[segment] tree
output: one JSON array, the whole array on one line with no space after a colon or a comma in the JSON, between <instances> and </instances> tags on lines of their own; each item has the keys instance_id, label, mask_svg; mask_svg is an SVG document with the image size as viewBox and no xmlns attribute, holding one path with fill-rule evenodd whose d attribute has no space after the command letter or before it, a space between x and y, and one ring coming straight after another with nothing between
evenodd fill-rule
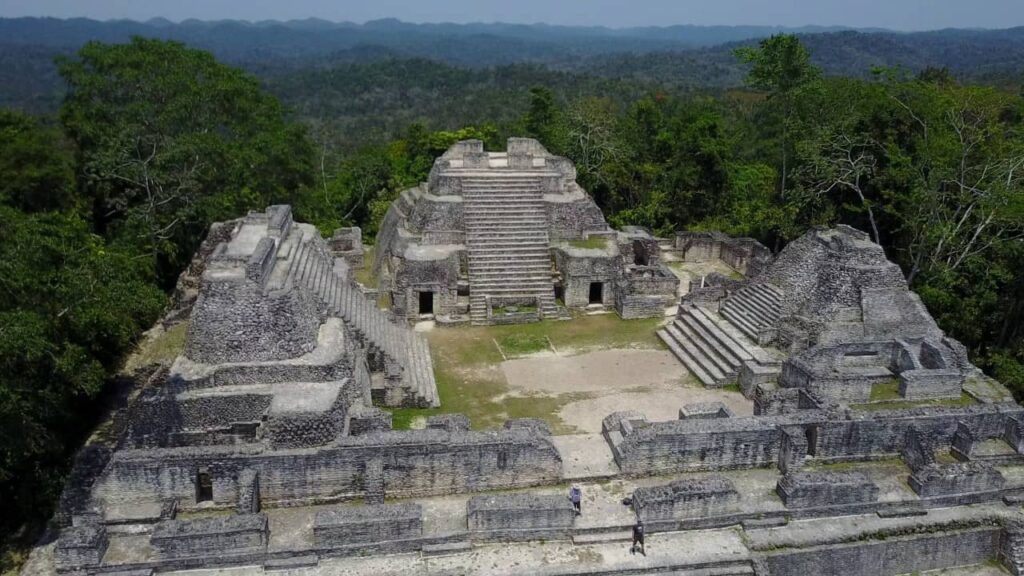
<instances>
[{"instance_id":1,"label":"tree","mask_svg":"<svg viewBox=\"0 0 1024 576\"><path fill-rule=\"evenodd\" d=\"M138 246L149 254L166 282L173 280L183 258L189 255L209 222L275 202L289 200L301 185L311 182L313 153L303 128L285 121L283 107L272 97L262 92L257 81L240 71L220 64L208 53L173 42L135 38L129 44L109 45L96 42L87 43L74 59L62 59L59 68L69 88L60 114L65 130L78 147L83 188L93 205L93 219L99 231Z\"/></svg>"},{"instance_id":2,"label":"tree","mask_svg":"<svg viewBox=\"0 0 1024 576\"><path fill-rule=\"evenodd\" d=\"M74 187L73 154L59 130L44 125L41 120L12 111L0 110L0 204L6 204L21 210L29 212L70 208L74 202Z\"/></svg>"},{"instance_id":3,"label":"tree","mask_svg":"<svg viewBox=\"0 0 1024 576\"><path fill-rule=\"evenodd\" d=\"M751 47L743 47L736 49L734 53L740 61L751 65L747 78L748 85L767 92L769 96L769 101L778 106L782 116L781 131L781 147L780 198L786 196L788 178L789 136L789 127L794 111L794 98L797 93L820 77L820 70L810 62L810 53L803 45L797 36L790 34L779 34L762 40L757 48Z\"/></svg>"}]
</instances>

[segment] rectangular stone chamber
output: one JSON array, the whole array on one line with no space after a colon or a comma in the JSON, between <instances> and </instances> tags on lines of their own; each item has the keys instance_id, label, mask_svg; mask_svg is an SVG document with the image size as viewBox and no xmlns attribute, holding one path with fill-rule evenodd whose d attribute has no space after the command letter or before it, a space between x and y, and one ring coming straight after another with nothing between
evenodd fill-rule
<instances>
[{"instance_id":1,"label":"rectangular stone chamber","mask_svg":"<svg viewBox=\"0 0 1024 576\"><path fill-rule=\"evenodd\" d=\"M313 530L315 544L319 547L343 546L352 544L375 543L418 538L422 536L422 509L418 504L402 503L359 506L348 506L317 512L314 521Z\"/></svg>"}]
</instances>

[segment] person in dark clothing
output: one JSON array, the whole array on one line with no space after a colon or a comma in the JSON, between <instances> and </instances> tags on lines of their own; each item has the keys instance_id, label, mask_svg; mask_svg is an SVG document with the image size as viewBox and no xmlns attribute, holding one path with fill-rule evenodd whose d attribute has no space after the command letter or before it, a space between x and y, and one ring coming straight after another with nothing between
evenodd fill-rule
<instances>
[{"instance_id":1,"label":"person in dark clothing","mask_svg":"<svg viewBox=\"0 0 1024 576\"><path fill-rule=\"evenodd\" d=\"M575 510L577 516L581 515L581 489L577 486L573 485L570 489L569 494L570 499Z\"/></svg>"},{"instance_id":2,"label":"person in dark clothing","mask_svg":"<svg viewBox=\"0 0 1024 576\"><path fill-rule=\"evenodd\" d=\"M638 549L646 557L646 550L644 540L644 526L642 520L638 520L632 529L633 543L630 553L635 554Z\"/></svg>"}]
</instances>

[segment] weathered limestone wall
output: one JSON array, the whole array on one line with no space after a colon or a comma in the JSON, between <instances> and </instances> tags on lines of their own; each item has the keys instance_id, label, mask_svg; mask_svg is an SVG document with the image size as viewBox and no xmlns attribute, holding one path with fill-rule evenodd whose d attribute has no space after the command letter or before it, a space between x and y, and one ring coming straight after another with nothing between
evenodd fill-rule
<instances>
[{"instance_id":1,"label":"weathered limestone wall","mask_svg":"<svg viewBox=\"0 0 1024 576\"><path fill-rule=\"evenodd\" d=\"M863 474L858 472L795 472L787 474L778 481L776 491L788 508L802 508L825 507L848 504L876 502L880 489Z\"/></svg>"},{"instance_id":2,"label":"weathered limestone wall","mask_svg":"<svg viewBox=\"0 0 1024 576\"><path fill-rule=\"evenodd\" d=\"M575 511L567 496L526 494L513 494L476 496L467 501L467 524L470 531L481 533L482 537L489 539L514 540L525 540L568 536L575 519Z\"/></svg>"},{"instance_id":3,"label":"weathered limestone wall","mask_svg":"<svg viewBox=\"0 0 1024 576\"><path fill-rule=\"evenodd\" d=\"M577 185L572 184L567 187L566 194L573 199L567 201L560 197L545 197L545 206L548 218L548 225L549 235L552 240L579 239L583 237L585 232L607 230L608 226L601 211L592 198Z\"/></svg>"},{"instance_id":4,"label":"weathered limestone wall","mask_svg":"<svg viewBox=\"0 0 1024 576\"><path fill-rule=\"evenodd\" d=\"M1017 417L1023 410L1011 403L957 407L916 408L876 412L862 412L851 410L841 413L810 409L779 416L672 421L634 424L629 420L609 424L605 434L621 469L628 474L648 474L680 471L717 470L773 466L780 460L780 452L786 444L783 427L803 430L814 446L797 447L825 462L859 461L900 455L904 447L908 430L917 428L938 442L951 443L960 422L969 427L977 438L1001 438L1005 432L1008 417Z\"/></svg>"},{"instance_id":5,"label":"weathered limestone wall","mask_svg":"<svg viewBox=\"0 0 1024 576\"><path fill-rule=\"evenodd\" d=\"M204 518L193 520L167 520L160 522L154 527L150 540L151 545L160 557L168 559L260 553L266 550L269 535L267 517L263 514L245 514L239 515Z\"/></svg>"},{"instance_id":6,"label":"weathered limestone wall","mask_svg":"<svg viewBox=\"0 0 1024 576\"><path fill-rule=\"evenodd\" d=\"M422 536L422 508L417 504L399 503L392 504L348 506L317 512L314 520L313 531L315 544L319 547L341 546L358 543L373 543L415 538Z\"/></svg>"},{"instance_id":7,"label":"weathered limestone wall","mask_svg":"<svg viewBox=\"0 0 1024 576\"><path fill-rule=\"evenodd\" d=\"M785 551L766 555L766 565L771 576L801 576L835 574L847 576L885 576L920 572L935 569L984 563L998 556L1001 531L997 526L971 530L860 542L848 544L836 544L798 551Z\"/></svg>"},{"instance_id":8,"label":"weathered limestone wall","mask_svg":"<svg viewBox=\"0 0 1024 576\"><path fill-rule=\"evenodd\" d=\"M739 501L739 494L727 478L718 476L707 478L675 481L667 485L637 488L633 495L633 506L641 520L647 522L699 518L722 514L732 509L733 505Z\"/></svg>"},{"instance_id":9,"label":"weathered limestone wall","mask_svg":"<svg viewBox=\"0 0 1024 576\"><path fill-rule=\"evenodd\" d=\"M74 571L96 566L101 563L109 543L105 527L100 524L89 524L85 525L69 527L62 530L54 551L54 561L57 571Z\"/></svg>"},{"instance_id":10,"label":"weathered limestone wall","mask_svg":"<svg viewBox=\"0 0 1024 576\"><path fill-rule=\"evenodd\" d=\"M200 294L193 309L186 342L185 355L194 361L214 364L218 363L281 360L297 357L314 350L320 323L316 305L304 291L296 290L277 296L264 295L258 284L248 281L242 283L204 281L200 288Z\"/></svg>"},{"instance_id":11,"label":"weathered limestone wall","mask_svg":"<svg viewBox=\"0 0 1024 576\"><path fill-rule=\"evenodd\" d=\"M558 481L561 474L561 458L547 435L534 429L515 428L490 432L431 430L396 432L373 432L342 438L334 445L317 449L270 450L260 445L252 445L136 450L122 450L115 455L99 484L99 497L113 501L162 501L177 498L186 506L195 499L196 472L201 468L209 471L213 484L213 501L232 506L238 498L238 473L249 467L259 473L261 495L264 503L289 503L361 498L366 488L364 474L368 463L377 459L383 463L384 489L389 496L423 496L529 486Z\"/></svg>"},{"instance_id":12,"label":"weathered limestone wall","mask_svg":"<svg viewBox=\"0 0 1024 576\"><path fill-rule=\"evenodd\" d=\"M700 232L682 231L675 234L674 247L682 252L684 262L706 262L720 260L748 278L758 277L771 263L773 258L770 250L755 240L748 238L734 238L719 232Z\"/></svg>"}]
</instances>

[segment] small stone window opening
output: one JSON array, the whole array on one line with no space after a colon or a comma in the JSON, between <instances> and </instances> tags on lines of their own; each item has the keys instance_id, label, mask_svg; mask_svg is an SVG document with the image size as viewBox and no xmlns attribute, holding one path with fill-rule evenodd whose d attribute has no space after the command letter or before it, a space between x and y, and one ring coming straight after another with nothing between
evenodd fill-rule
<instances>
[{"instance_id":1,"label":"small stone window opening","mask_svg":"<svg viewBox=\"0 0 1024 576\"><path fill-rule=\"evenodd\" d=\"M201 469L197 472L196 481L196 499L197 503L213 501L213 485L211 476L206 469Z\"/></svg>"},{"instance_id":2,"label":"small stone window opening","mask_svg":"<svg viewBox=\"0 0 1024 576\"><path fill-rule=\"evenodd\" d=\"M427 315L434 314L434 291L421 291L419 294L419 313Z\"/></svg>"},{"instance_id":3,"label":"small stone window opening","mask_svg":"<svg viewBox=\"0 0 1024 576\"><path fill-rule=\"evenodd\" d=\"M508 454L507 450L502 450L498 452L497 459L497 467L499 470L503 470L507 469L508 465Z\"/></svg>"},{"instance_id":4,"label":"small stone window opening","mask_svg":"<svg viewBox=\"0 0 1024 576\"><path fill-rule=\"evenodd\" d=\"M589 289L589 304L603 304L603 282L591 282Z\"/></svg>"}]
</instances>

